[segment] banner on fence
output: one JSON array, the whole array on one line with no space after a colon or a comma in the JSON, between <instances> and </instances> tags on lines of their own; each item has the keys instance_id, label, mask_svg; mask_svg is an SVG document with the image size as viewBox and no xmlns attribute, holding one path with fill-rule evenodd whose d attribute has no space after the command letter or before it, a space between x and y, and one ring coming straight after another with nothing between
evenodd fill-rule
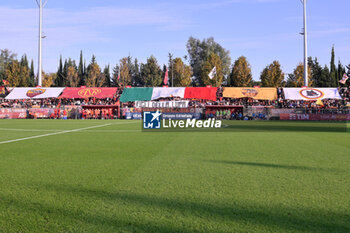
<instances>
[{"instance_id":1,"label":"banner on fence","mask_svg":"<svg viewBox=\"0 0 350 233\"><path fill-rule=\"evenodd\" d=\"M280 114L280 120L285 120L304 121L350 121L350 114L289 114L284 113Z\"/></svg>"},{"instance_id":2,"label":"banner on fence","mask_svg":"<svg viewBox=\"0 0 350 233\"><path fill-rule=\"evenodd\" d=\"M189 101L135 101L135 107L138 108L185 108L189 107Z\"/></svg>"},{"instance_id":3,"label":"banner on fence","mask_svg":"<svg viewBox=\"0 0 350 233\"><path fill-rule=\"evenodd\" d=\"M27 109L21 108L18 109L14 108L1 108L0 111L0 119L17 119L36 118L49 118L51 113L55 110L51 108L31 108Z\"/></svg>"},{"instance_id":4,"label":"banner on fence","mask_svg":"<svg viewBox=\"0 0 350 233\"><path fill-rule=\"evenodd\" d=\"M80 87L78 88L70 87L65 88L65 89L60 97L61 98L74 99L72 98L79 99L83 99L92 97L100 99L113 98L117 92L118 88L110 87L96 87L90 88Z\"/></svg>"},{"instance_id":5,"label":"banner on fence","mask_svg":"<svg viewBox=\"0 0 350 233\"><path fill-rule=\"evenodd\" d=\"M20 99L37 99L52 98L56 98L61 94L64 89L65 88L14 88L6 98L7 99L13 100Z\"/></svg>"},{"instance_id":6,"label":"banner on fence","mask_svg":"<svg viewBox=\"0 0 350 233\"><path fill-rule=\"evenodd\" d=\"M230 87L225 87L223 93L223 97L228 98L250 98L258 100L276 100L277 98L277 89L275 88L250 88Z\"/></svg>"},{"instance_id":7,"label":"banner on fence","mask_svg":"<svg viewBox=\"0 0 350 233\"><path fill-rule=\"evenodd\" d=\"M162 87L164 88L157 87L153 88L149 87L138 87L136 88L128 88L124 89L120 99L121 103L122 102L147 101L154 100L161 98L171 98L176 97L188 99L200 99L216 101L216 96L217 88L215 87Z\"/></svg>"},{"instance_id":8,"label":"banner on fence","mask_svg":"<svg viewBox=\"0 0 350 233\"><path fill-rule=\"evenodd\" d=\"M179 87L161 88L155 87L154 89L153 87L153 91L152 95L151 100L153 100L161 98L166 98L175 97L184 98L185 92L185 88L183 87Z\"/></svg>"},{"instance_id":9,"label":"banner on fence","mask_svg":"<svg viewBox=\"0 0 350 233\"><path fill-rule=\"evenodd\" d=\"M186 87L184 97L186 99L190 99L209 100L216 101L217 99L216 92L217 94L217 87Z\"/></svg>"},{"instance_id":10,"label":"banner on fence","mask_svg":"<svg viewBox=\"0 0 350 233\"><path fill-rule=\"evenodd\" d=\"M1 108L0 111L0 119L23 119L27 118L27 113L26 109L19 109L5 108Z\"/></svg>"},{"instance_id":11,"label":"banner on fence","mask_svg":"<svg viewBox=\"0 0 350 233\"><path fill-rule=\"evenodd\" d=\"M341 99L341 97L337 88L283 88L285 99L290 100L303 100L332 99Z\"/></svg>"}]
</instances>

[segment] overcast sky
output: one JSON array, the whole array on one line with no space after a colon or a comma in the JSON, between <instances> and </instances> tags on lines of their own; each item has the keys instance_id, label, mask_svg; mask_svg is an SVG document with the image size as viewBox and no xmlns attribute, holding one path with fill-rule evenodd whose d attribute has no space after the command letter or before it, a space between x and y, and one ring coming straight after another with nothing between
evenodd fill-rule
<instances>
[{"instance_id":1,"label":"overcast sky","mask_svg":"<svg viewBox=\"0 0 350 233\"><path fill-rule=\"evenodd\" d=\"M92 53L96 55L98 63L103 67L107 64L113 66L123 57L130 55L137 58L143 63L152 54L156 57L161 65L167 62L168 52L173 53L175 57L182 57L187 54L186 43L190 36L201 39L212 37L225 48L229 50L233 61L242 55L246 56L252 67L254 80L258 80L262 69L274 60L279 60L285 73L290 73L303 58L303 40L299 33L302 29L302 19L303 9L300 0L179 0L175 1L163 0L132 0L126 1L104 0L58 0L49 0L44 11L43 31L46 37L43 41L43 69L48 72L56 72L60 55L78 60L80 50L84 51L84 57L89 63ZM321 64L329 65L331 48L334 43L337 58L344 64L350 64L350 0L308 0L309 56L318 57ZM30 59L34 59L37 68L38 11L35 0L2 0L0 4L0 49L6 48L20 55L26 53Z\"/></svg>"}]
</instances>

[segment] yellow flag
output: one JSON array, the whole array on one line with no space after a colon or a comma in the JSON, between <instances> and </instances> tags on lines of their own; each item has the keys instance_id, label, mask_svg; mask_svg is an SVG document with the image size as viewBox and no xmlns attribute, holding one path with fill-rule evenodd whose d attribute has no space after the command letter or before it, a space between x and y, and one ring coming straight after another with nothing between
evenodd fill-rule
<instances>
[{"instance_id":1,"label":"yellow flag","mask_svg":"<svg viewBox=\"0 0 350 233\"><path fill-rule=\"evenodd\" d=\"M318 100L317 98L316 105L323 106L324 106L324 105L321 99L319 98Z\"/></svg>"}]
</instances>

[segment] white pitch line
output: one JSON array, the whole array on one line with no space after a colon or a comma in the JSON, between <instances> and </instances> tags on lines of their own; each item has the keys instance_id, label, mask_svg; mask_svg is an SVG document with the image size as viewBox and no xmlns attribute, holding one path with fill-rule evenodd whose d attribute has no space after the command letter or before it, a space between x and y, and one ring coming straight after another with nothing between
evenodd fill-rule
<instances>
[{"instance_id":1,"label":"white pitch line","mask_svg":"<svg viewBox=\"0 0 350 233\"><path fill-rule=\"evenodd\" d=\"M56 135L68 133L72 132L76 132L89 129L97 128L107 126L113 124L109 123L111 124L107 124L101 125L88 127L82 128L71 130L61 131L59 132L46 134L34 136L23 138L11 140L5 141L0 142L0 144L4 144L9 143L21 141L32 139L44 137Z\"/></svg>"},{"instance_id":2,"label":"white pitch line","mask_svg":"<svg viewBox=\"0 0 350 233\"><path fill-rule=\"evenodd\" d=\"M8 128L0 128L0 131L14 131L29 132L54 132L63 131L61 130L54 130L46 129L48 130L42 129L43 130L37 129L24 129Z\"/></svg>"},{"instance_id":3,"label":"white pitch line","mask_svg":"<svg viewBox=\"0 0 350 233\"><path fill-rule=\"evenodd\" d=\"M84 131L87 133L117 133L132 132L142 132L141 128L140 130L90 130Z\"/></svg>"},{"instance_id":4,"label":"white pitch line","mask_svg":"<svg viewBox=\"0 0 350 233\"><path fill-rule=\"evenodd\" d=\"M51 129L29 129L13 128L0 128L0 131L12 131L29 132L59 132L63 130ZM116 123L109 123L112 125L120 125L129 124L140 123L138 122L118 122ZM138 130L134 130L132 131L136 131ZM119 132L119 130L116 131ZM129 131L128 129L127 131Z\"/></svg>"}]
</instances>

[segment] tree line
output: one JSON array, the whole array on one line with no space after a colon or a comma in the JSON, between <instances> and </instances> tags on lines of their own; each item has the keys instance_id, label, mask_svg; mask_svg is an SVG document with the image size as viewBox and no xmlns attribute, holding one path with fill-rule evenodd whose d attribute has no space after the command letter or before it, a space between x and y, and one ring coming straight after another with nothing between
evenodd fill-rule
<instances>
[{"instance_id":1,"label":"tree line","mask_svg":"<svg viewBox=\"0 0 350 233\"><path fill-rule=\"evenodd\" d=\"M186 45L188 54L182 58L168 54L168 64L161 67L154 56L150 56L145 63L139 63L138 59L130 56L122 58L115 66L106 65L102 70L93 54L88 66L81 50L78 63L73 59L69 58L64 60L60 56L57 73L43 73L42 86L47 87L77 87L81 86L94 87L109 87L113 86L122 87L128 86L141 87L152 87L164 85L163 79L168 69L169 77L169 86L179 87L194 86L216 86L249 87L255 86L268 87L302 87L304 82L304 67L302 63L298 64L292 73L286 74L282 71L281 64L276 60L266 66L261 73L259 82L253 80L250 64L246 57L242 56L238 58L231 64L230 52L224 48L212 38L202 40L190 37ZM31 87L37 84L33 60L29 63L25 54L18 61L17 54L5 49L0 51L0 81L4 79L9 82L9 86L18 87ZM339 83L344 73L350 74L350 64L344 67L339 60L336 66L334 46L332 48L330 66L321 66L317 58L308 57L308 63L309 85L317 87L337 87L344 84ZM209 74L215 66L216 72L214 78L210 79ZM350 80L344 85L350 85Z\"/></svg>"}]
</instances>

